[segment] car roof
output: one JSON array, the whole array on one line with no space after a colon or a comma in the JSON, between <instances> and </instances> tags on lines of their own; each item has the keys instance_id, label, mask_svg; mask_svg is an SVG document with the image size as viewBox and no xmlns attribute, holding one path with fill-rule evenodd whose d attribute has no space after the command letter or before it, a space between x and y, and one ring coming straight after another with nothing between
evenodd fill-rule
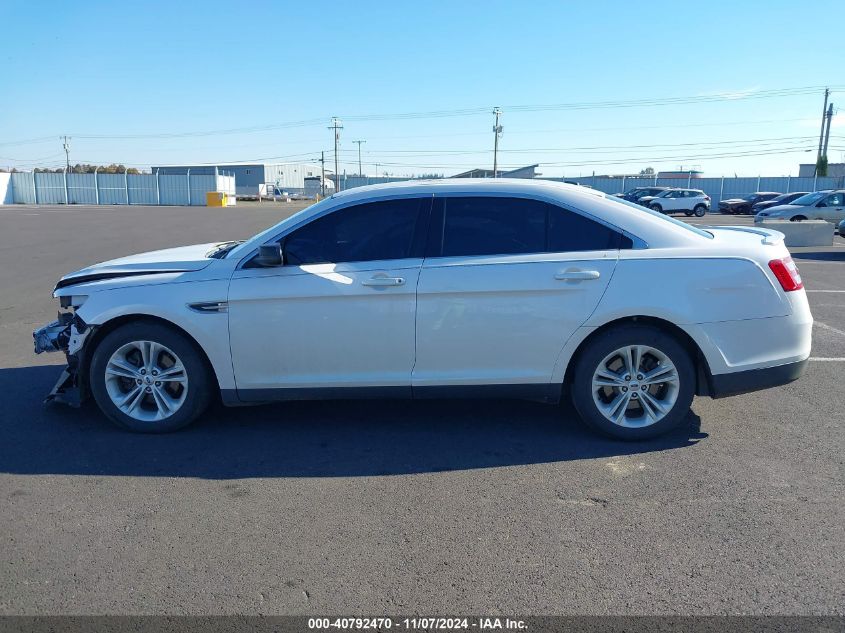
<instances>
[{"instance_id":1,"label":"car roof","mask_svg":"<svg viewBox=\"0 0 845 633\"><path fill-rule=\"evenodd\" d=\"M545 192L557 195L563 195L602 197L607 196L603 192L590 188L558 181L534 179L504 178L462 178L454 179L408 180L357 187L334 193L329 199L373 198L383 196L448 193L454 192L501 193L511 192L516 193L522 192L534 194Z\"/></svg>"}]
</instances>

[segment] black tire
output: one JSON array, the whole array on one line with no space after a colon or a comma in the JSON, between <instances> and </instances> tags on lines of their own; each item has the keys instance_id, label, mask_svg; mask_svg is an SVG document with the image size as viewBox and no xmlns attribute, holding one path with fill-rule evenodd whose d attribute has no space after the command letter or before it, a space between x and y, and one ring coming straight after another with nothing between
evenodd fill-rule
<instances>
[{"instance_id":1,"label":"black tire","mask_svg":"<svg viewBox=\"0 0 845 633\"><path fill-rule=\"evenodd\" d=\"M210 403L215 384L210 368L195 343L174 329L158 323L140 321L126 324L107 334L99 343L93 353L89 376L91 392L99 407L108 418L118 425L136 432L151 433L161 433L173 431L187 426L203 413ZM180 407L171 415L155 421L142 421L129 416L116 406L107 390L105 372L107 364L114 353L123 346L134 341L152 341L172 350L181 361L187 375L186 393Z\"/></svg>"},{"instance_id":2,"label":"black tire","mask_svg":"<svg viewBox=\"0 0 845 633\"><path fill-rule=\"evenodd\" d=\"M662 209L661 205L657 204L653 204L649 207L653 210L657 212L662 212Z\"/></svg>"},{"instance_id":3,"label":"black tire","mask_svg":"<svg viewBox=\"0 0 845 633\"><path fill-rule=\"evenodd\" d=\"M805 216L799 215L800 216L795 216L789 219L793 222L798 222L805 221L807 218Z\"/></svg>"},{"instance_id":4,"label":"black tire","mask_svg":"<svg viewBox=\"0 0 845 633\"><path fill-rule=\"evenodd\" d=\"M675 337L656 327L648 325L628 324L609 329L592 338L578 358L574 369L571 393L574 406L587 426L600 433L617 439L633 441L645 440L665 434L680 425L688 415L695 391L695 370L689 354ZM665 354L676 367L679 383L677 397L672 408L663 418L649 426L639 427L627 427L615 424L606 418L599 410L593 398L592 387L593 374L604 358L616 350L631 345L647 345Z\"/></svg>"},{"instance_id":5,"label":"black tire","mask_svg":"<svg viewBox=\"0 0 845 633\"><path fill-rule=\"evenodd\" d=\"M696 206L693 212L695 216L700 218L705 216L707 211L706 207L703 205L699 205L697 206Z\"/></svg>"},{"instance_id":6,"label":"black tire","mask_svg":"<svg viewBox=\"0 0 845 633\"><path fill-rule=\"evenodd\" d=\"M684 211L685 216L689 217L693 215L693 212L688 210L686 211Z\"/></svg>"}]
</instances>

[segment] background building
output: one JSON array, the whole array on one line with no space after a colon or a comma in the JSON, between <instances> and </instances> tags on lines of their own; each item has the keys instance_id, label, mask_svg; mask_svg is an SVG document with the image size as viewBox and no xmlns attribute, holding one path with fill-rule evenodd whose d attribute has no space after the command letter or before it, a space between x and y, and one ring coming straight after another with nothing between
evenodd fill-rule
<instances>
[{"instance_id":1,"label":"background building","mask_svg":"<svg viewBox=\"0 0 845 633\"><path fill-rule=\"evenodd\" d=\"M157 172L161 175L186 175L189 169L191 174L214 174L216 168L219 173L232 174L235 178L236 195L242 196L271 195L273 186L283 191L301 194L305 192L305 178L318 177L322 174L320 165L304 163L256 163L252 164L185 165L152 166L152 174Z\"/></svg>"},{"instance_id":2,"label":"background building","mask_svg":"<svg viewBox=\"0 0 845 633\"><path fill-rule=\"evenodd\" d=\"M827 175L828 177L839 178L845 177L845 163L828 163ZM815 174L816 164L799 164L799 177L807 177L812 178Z\"/></svg>"},{"instance_id":3,"label":"background building","mask_svg":"<svg viewBox=\"0 0 845 633\"><path fill-rule=\"evenodd\" d=\"M497 175L494 175L493 169L477 168L451 176L451 178L490 178L494 177L507 178L533 178L541 176L536 170L539 164L535 164L511 170L497 170Z\"/></svg>"}]
</instances>

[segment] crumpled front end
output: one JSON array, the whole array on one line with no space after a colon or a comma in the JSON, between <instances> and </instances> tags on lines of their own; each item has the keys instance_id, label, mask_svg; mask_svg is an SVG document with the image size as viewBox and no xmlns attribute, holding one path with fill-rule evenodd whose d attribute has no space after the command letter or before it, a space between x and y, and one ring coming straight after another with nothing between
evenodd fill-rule
<instances>
[{"instance_id":1,"label":"crumpled front end","mask_svg":"<svg viewBox=\"0 0 845 633\"><path fill-rule=\"evenodd\" d=\"M84 343L92 332L92 327L88 326L75 312L59 312L56 320L38 329L33 332L35 354L46 352L64 352L67 359L67 365L56 384L46 398L45 402L55 401L79 407L86 394L86 386L81 379L80 368Z\"/></svg>"}]
</instances>

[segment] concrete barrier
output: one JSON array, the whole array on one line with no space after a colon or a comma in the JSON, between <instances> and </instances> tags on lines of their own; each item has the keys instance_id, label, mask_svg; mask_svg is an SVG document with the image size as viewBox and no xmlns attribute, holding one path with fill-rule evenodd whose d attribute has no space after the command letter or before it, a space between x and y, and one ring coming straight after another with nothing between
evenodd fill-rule
<instances>
[{"instance_id":1,"label":"concrete barrier","mask_svg":"<svg viewBox=\"0 0 845 633\"><path fill-rule=\"evenodd\" d=\"M808 246L829 246L833 245L834 229L833 224L820 220L793 221L775 220L764 220L759 227L779 231L785 235L785 245L789 247Z\"/></svg>"}]
</instances>

